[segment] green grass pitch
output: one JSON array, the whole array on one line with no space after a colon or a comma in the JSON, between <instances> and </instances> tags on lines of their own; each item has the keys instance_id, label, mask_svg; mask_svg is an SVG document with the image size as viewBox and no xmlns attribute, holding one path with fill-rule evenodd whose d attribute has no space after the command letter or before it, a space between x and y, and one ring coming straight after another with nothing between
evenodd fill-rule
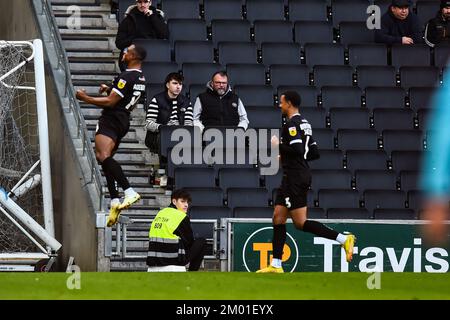
<instances>
[{"instance_id":1,"label":"green grass pitch","mask_svg":"<svg viewBox=\"0 0 450 320\"><path fill-rule=\"evenodd\" d=\"M100 299L139 300L143 299L156 300L162 299L166 300L287 300L318 299L322 300L339 299L400 299L404 300L415 299L450 299L450 274L412 273L380 273L380 289L367 289L367 282L371 274L361 273L307 273L263 274L236 272L158 273L134 272L112 273L82 273L80 279L81 289L68 290L66 283L70 275L65 273L0 273L0 300L15 299Z\"/></svg>"}]
</instances>

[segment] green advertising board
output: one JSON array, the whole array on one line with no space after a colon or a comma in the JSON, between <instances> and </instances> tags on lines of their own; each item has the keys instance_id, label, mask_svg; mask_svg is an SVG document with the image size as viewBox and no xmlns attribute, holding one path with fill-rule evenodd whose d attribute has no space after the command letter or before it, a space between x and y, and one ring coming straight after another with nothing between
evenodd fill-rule
<instances>
[{"instance_id":1,"label":"green advertising board","mask_svg":"<svg viewBox=\"0 0 450 320\"><path fill-rule=\"evenodd\" d=\"M325 223L330 227L340 232L349 231L356 235L357 239L352 262L347 263L345 259L345 252L337 242L316 236L295 229L292 223L288 223L286 243L283 252L283 267L286 272L310 271L329 272L366 272L381 271L408 272L449 272L449 246L441 247L431 247L426 245L421 236L420 225L416 224L357 223ZM268 223L256 223L232 222L233 236L232 265L233 271L244 271L253 272L268 265L272 257L272 225Z\"/></svg>"}]
</instances>

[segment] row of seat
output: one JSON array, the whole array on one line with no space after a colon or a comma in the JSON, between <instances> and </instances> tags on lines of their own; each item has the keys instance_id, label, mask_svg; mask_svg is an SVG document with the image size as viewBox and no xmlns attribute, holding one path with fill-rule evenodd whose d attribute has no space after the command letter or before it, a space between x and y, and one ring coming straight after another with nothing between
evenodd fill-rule
<instances>
[{"instance_id":1,"label":"row of seat","mask_svg":"<svg viewBox=\"0 0 450 320\"><path fill-rule=\"evenodd\" d=\"M381 66L392 65L398 69L403 66L428 66L435 65L440 68L445 67L450 50L450 46L440 46L432 50L426 45L405 46L399 45L394 45L389 49L383 44L349 44L347 49L343 44L333 43L305 43L303 50L299 43L271 42L263 42L259 51L257 44L253 42L220 42L216 51L212 41L179 40L174 42L172 56L172 47L169 40L140 39L134 42L145 47L148 53L146 61L155 62L175 62L179 64L191 62L211 63L216 62L223 65L231 63L261 63L267 67L274 64L305 64L311 68L317 65L344 65L348 64L354 67L364 65L376 65Z\"/></svg>"},{"instance_id":2,"label":"row of seat","mask_svg":"<svg viewBox=\"0 0 450 320\"><path fill-rule=\"evenodd\" d=\"M392 170L381 169L375 170L367 170L359 168L355 169L353 175L350 169L313 169L311 189L315 190L313 198L317 199L317 192L322 189L358 189L361 195L367 189L400 190L407 191L420 189L418 183L419 171L402 170L398 174ZM175 168L174 177L175 185L176 189L182 188L201 187L219 187L226 192L229 188L254 188L265 187L267 190L272 191L280 186L282 178L282 172L280 169L276 175L261 175L259 168L249 168L223 167L219 169L212 167L180 167ZM405 165L408 170L412 167L409 163ZM400 157L400 161L405 160Z\"/></svg>"},{"instance_id":3,"label":"row of seat","mask_svg":"<svg viewBox=\"0 0 450 320\"><path fill-rule=\"evenodd\" d=\"M308 217L312 219L375 219L384 220L401 219L413 220L421 218L413 209L374 209L372 214L366 208L332 208L325 210L321 208L314 208L308 208ZM192 219L209 219L232 218L243 218L247 219L264 218L268 219L273 217L273 208L269 207L237 207L233 209L226 207L217 207L211 206L199 207L195 206L190 209L190 215ZM194 233L198 236L202 234L212 235L211 233L202 229L200 225L194 223L193 228Z\"/></svg>"},{"instance_id":4,"label":"row of seat","mask_svg":"<svg viewBox=\"0 0 450 320\"><path fill-rule=\"evenodd\" d=\"M202 1L194 0L166 0L157 3L158 7L163 10L168 18L179 18L204 19L208 22L215 19L245 19L252 22L256 20L264 19L271 20L283 20L288 19L292 21L303 20L318 20L323 21L332 20L334 25L338 25L342 21L366 21L368 17L373 11L367 13L369 5L374 4L379 5L381 13L385 13L390 2L386 0L371 1L363 0L328 1L326 0L291 0L286 3L279 0L206 0ZM439 8L439 0L429 1L417 1L417 3L413 9L418 15L423 24L435 15ZM135 2L132 0L119 0L119 7L118 20L121 20L127 7Z\"/></svg>"},{"instance_id":5,"label":"row of seat","mask_svg":"<svg viewBox=\"0 0 450 320\"><path fill-rule=\"evenodd\" d=\"M321 208L325 210L332 209L352 209L365 208L371 213L377 209L411 209L417 212L421 210L422 193L417 190L412 190L407 192L399 190L365 190L361 198L358 190L344 189L322 189L317 192L317 198L314 198L314 190L308 191L308 208ZM219 187L211 188L189 188L185 189L192 195L192 203L196 206L212 206L219 207L224 206L232 209L240 207L269 207L269 204L273 203L276 192L271 192L264 188L230 188L225 192Z\"/></svg>"}]
</instances>

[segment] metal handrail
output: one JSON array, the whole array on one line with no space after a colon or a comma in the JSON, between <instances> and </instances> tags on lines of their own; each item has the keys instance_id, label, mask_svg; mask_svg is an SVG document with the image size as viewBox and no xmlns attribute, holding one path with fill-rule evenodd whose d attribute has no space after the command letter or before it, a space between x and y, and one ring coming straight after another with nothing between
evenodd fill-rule
<instances>
[{"instance_id":1,"label":"metal handrail","mask_svg":"<svg viewBox=\"0 0 450 320\"><path fill-rule=\"evenodd\" d=\"M90 170L90 177L84 176L86 185L87 184L93 183L98 192L99 200L99 210L103 211L103 185L100 171L89 136L84 117L81 112L80 106L76 98L75 90L72 84L68 58L64 49L58 26L49 1L45 0L41 0L41 10L40 14L45 17L51 32L50 31L50 36L54 45L58 61L57 62L57 69L63 70L65 78L64 93L69 102L68 104L69 108L68 112L73 114L77 131L77 138L80 138L82 142L82 156L86 156Z\"/></svg>"}]
</instances>

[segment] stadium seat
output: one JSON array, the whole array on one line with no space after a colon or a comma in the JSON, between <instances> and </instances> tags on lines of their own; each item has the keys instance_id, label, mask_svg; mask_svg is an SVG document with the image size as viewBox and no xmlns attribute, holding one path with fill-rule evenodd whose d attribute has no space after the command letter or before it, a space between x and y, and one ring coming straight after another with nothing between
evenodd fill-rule
<instances>
[{"instance_id":1,"label":"stadium seat","mask_svg":"<svg viewBox=\"0 0 450 320\"><path fill-rule=\"evenodd\" d=\"M257 48L256 43L252 42L220 42L218 47L219 53L219 63L223 65L234 63L256 63L258 57L257 52Z\"/></svg>"},{"instance_id":2,"label":"stadium seat","mask_svg":"<svg viewBox=\"0 0 450 320\"><path fill-rule=\"evenodd\" d=\"M259 19L254 22L254 39L258 46L261 46L261 43L265 42L276 43L292 43L294 39L293 34L293 26L290 21L274 20L259 20Z\"/></svg>"},{"instance_id":3,"label":"stadium seat","mask_svg":"<svg viewBox=\"0 0 450 320\"><path fill-rule=\"evenodd\" d=\"M213 168L189 168L183 167L181 168L175 168L175 189L189 188L194 187L215 187L216 185L215 177L215 173Z\"/></svg>"},{"instance_id":4,"label":"stadium seat","mask_svg":"<svg viewBox=\"0 0 450 320\"><path fill-rule=\"evenodd\" d=\"M340 44L322 43L308 43L304 45L305 51L305 56L306 64L311 68L316 65L344 65L344 46Z\"/></svg>"},{"instance_id":5,"label":"stadium seat","mask_svg":"<svg viewBox=\"0 0 450 320\"><path fill-rule=\"evenodd\" d=\"M359 192L361 196L365 190L370 189L396 190L396 175L394 172L385 170L355 170L355 178L356 188Z\"/></svg>"},{"instance_id":6,"label":"stadium seat","mask_svg":"<svg viewBox=\"0 0 450 320\"><path fill-rule=\"evenodd\" d=\"M411 130L385 130L382 132L383 138L383 145L384 149L389 153L393 151L419 151L423 149L423 145L422 136L419 131Z\"/></svg>"},{"instance_id":7,"label":"stadium seat","mask_svg":"<svg viewBox=\"0 0 450 320\"><path fill-rule=\"evenodd\" d=\"M334 149L334 137L333 130L331 129L313 129L313 137L316 142L317 142L319 149L326 149L330 150Z\"/></svg>"},{"instance_id":8,"label":"stadium seat","mask_svg":"<svg viewBox=\"0 0 450 320\"><path fill-rule=\"evenodd\" d=\"M300 45L296 43L279 43L265 42L261 44L262 62L266 67L268 69L270 65L277 64L300 64L301 60Z\"/></svg>"},{"instance_id":9,"label":"stadium seat","mask_svg":"<svg viewBox=\"0 0 450 320\"><path fill-rule=\"evenodd\" d=\"M327 210L327 215L328 219L371 219L373 215L369 213L366 209L362 208L332 208Z\"/></svg>"},{"instance_id":10,"label":"stadium seat","mask_svg":"<svg viewBox=\"0 0 450 320\"><path fill-rule=\"evenodd\" d=\"M257 129L262 128L260 129L269 128L281 128L282 124L281 121L282 119L280 110L276 108L267 108L256 106L246 106L247 115L249 120L249 127Z\"/></svg>"},{"instance_id":11,"label":"stadium seat","mask_svg":"<svg viewBox=\"0 0 450 320\"><path fill-rule=\"evenodd\" d=\"M420 170L421 165L422 153L421 151L402 151L395 149L392 152L391 157L393 170L399 173L406 170L412 171L411 170L415 171ZM417 144L417 149L421 147Z\"/></svg>"},{"instance_id":12,"label":"stadium seat","mask_svg":"<svg viewBox=\"0 0 450 320\"><path fill-rule=\"evenodd\" d=\"M384 190L366 190L364 193L364 198L365 208L369 210L369 212L373 213L375 209L405 209L406 193L402 191Z\"/></svg>"},{"instance_id":13,"label":"stadium seat","mask_svg":"<svg viewBox=\"0 0 450 320\"><path fill-rule=\"evenodd\" d=\"M153 97L157 94L165 90L165 85L164 83L150 84L147 83L146 86L146 104L144 109L146 110L148 107L148 105ZM185 94L186 91L184 87L182 93L183 94Z\"/></svg>"},{"instance_id":14,"label":"stadium seat","mask_svg":"<svg viewBox=\"0 0 450 320\"><path fill-rule=\"evenodd\" d=\"M242 0L204 0L204 13L205 19L208 24L213 20L218 19L228 19L226 20L234 19L238 20L242 18Z\"/></svg>"},{"instance_id":15,"label":"stadium seat","mask_svg":"<svg viewBox=\"0 0 450 320\"><path fill-rule=\"evenodd\" d=\"M425 67L413 67L407 66L409 67L400 67L400 78L401 86L406 89L412 87L435 87L439 86L439 67L433 67L429 66Z\"/></svg>"},{"instance_id":16,"label":"stadium seat","mask_svg":"<svg viewBox=\"0 0 450 320\"><path fill-rule=\"evenodd\" d=\"M428 124L428 117L430 116L431 112L431 110L429 109L419 109L417 112L417 116L418 126L420 130L424 130L427 128Z\"/></svg>"},{"instance_id":17,"label":"stadium seat","mask_svg":"<svg viewBox=\"0 0 450 320\"><path fill-rule=\"evenodd\" d=\"M314 170L330 170L335 169L333 170L343 169L343 155L341 150L324 150L320 149L320 158L316 160L312 161L308 163L309 167ZM314 129L313 134L314 136Z\"/></svg>"},{"instance_id":18,"label":"stadium seat","mask_svg":"<svg viewBox=\"0 0 450 320\"><path fill-rule=\"evenodd\" d=\"M182 71L184 78L183 85L187 87L192 84L199 84L206 85L211 79L213 74L216 72L225 69L220 64L212 63L183 63L182 67Z\"/></svg>"},{"instance_id":19,"label":"stadium seat","mask_svg":"<svg viewBox=\"0 0 450 320\"><path fill-rule=\"evenodd\" d=\"M327 21L327 0L289 0L289 19L292 21Z\"/></svg>"},{"instance_id":20,"label":"stadium seat","mask_svg":"<svg viewBox=\"0 0 450 320\"><path fill-rule=\"evenodd\" d=\"M219 186L226 192L230 188L259 188L261 183L260 182L260 174L258 168L221 168L219 171Z\"/></svg>"},{"instance_id":21,"label":"stadium seat","mask_svg":"<svg viewBox=\"0 0 450 320\"><path fill-rule=\"evenodd\" d=\"M213 46L212 42L208 41L180 41L175 42L174 46L175 58L176 62L180 63L197 62L211 63L214 62L214 53Z\"/></svg>"},{"instance_id":22,"label":"stadium seat","mask_svg":"<svg viewBox=\"0 0 450 320\"><path fill-rule=\"evenodd\" d=\"M317 65L313 67L314 79L314 85L318 87L329 86L353 86L353 71L352 67L348 66L343 66L321 65Z\"/></svg>"},{"instance_id":23,"label":"stadium seat","mask_svg":"<svg viewBox=\"0 0 450 320\"><path fill-rule=\"evenodd\" d=\"M351 190L351 185L352 177L350 171L343 169L337 170L311 170L312 180L311 187L316 193L320 190L325 189L340 189Z\"/></svg>"},{"instance_id":24,"label":"stadium seat","mask_svg":"<svg viewBox=\"0 0 450 320\"><path fill-rule=\"evenodd\" d=\"M211 23L212 40L216 48L218 43L223 42L248 42L251 40L250 31L250 23L245 20L213 20Z\"/></svg>"},{"instance_id":25,"label":"stadium seat","mask_svg":"<svg viewBox=\"0 0 450 320\"><path fill-rule=\"evenodd\" d=\"M424 1L423 0L419 0L416 4L417 15L421 24L421 25L425 25L429 20L435 17L439 9L439 0L432 1L428 0Z\"/></svg>"},{"instance_id":26,"label":"stadium seat","mask_svg":"<svg viewBox=\"0 0 450 320\"><path fill-rule=\"evenodd\" d=\"M133 40L134 44L142 46L146 51L148 53L144 62L171 62L171 48L169 40L153 39L137 39Z\"/></svg>"},{"instance_id":27,"label":"stadium seat","mask_svg":"<svg viewBox=\"0 0 450 320\"><path fill-rule=\"evenodd\" d=\"M199 4L198 0L171 0L169 1L163 1L161 8L164 12L166 19L199 19L200 15L199 8Z\"/></svg>"},{"instance_id":28,"label":"stadium seat","mask_svg":"<svg viewBox=\"0 0 450 320\"><path fill-rule=\"evenodd\" d=\"M187 188L186 190L191 196L192 200L192 204L196 206L210 206L219 207L223 206L223 194L222 189L215 187L217 188Z\"/></svg>"},{"instance_id":29,"label":"stadium seat","mask_svg":"<svg viewBox=\"0 0 450 320\"><path fill-rule=\"evenodd\" d=\"M382 132L384 130L389 129L410 130L414 128L413 113L410 109L396 109L382 108L378 108L373 110L373 119L375 128L378 132Z\"/></svg>"},{"instance_id":30,"label":"stadium seat","mask_svg":"<svg viewBox=\"0 0 450 320\"><path fill-rule=\"evenodd\" d=\"M374 31L367 28L366 22L354 21L344 21L339 24L340 43L347 45L361 43L374 43ZM387 58L387 55L383 56ZM379 58L383 58L382 56ZM367 3L366 6L367 9Z\"/></svg>"},{"instance_id":31,"label":"stadium seat","mask_svg":"<svg viewBox=\"0 0 450 320\"><path fill-rule=\"evenodd\" d=\"M283 1L273 0L247 0L246 5L246 14L247 12L246 19L253 23L256 20L285 20L284 5Z\"/></svg>"},{"instance_id":32,"label":"stadium seat","mask_svg":"<svg viewBox=\"0 0 450 320\"><path fill-rule=\"evenodd\" d=\"M272 107L274 106L274 102L273 89L271 85L238 85L233 88L235 92L240 98L242 100L245 107L249 106Z\"/></svg>"},{"instance_id":33,"label":"stadium seat","mask_svg":"<svg viewBox=\"0 0 450 320\"><path fill-rule=\"evenodd\" d=\"M286 91L293 90L298 92L301 97L301 101L300 108L302 109L305 107L317 107L318 103L317 96L317 91L315 87L311 86L294 86L291 85L287 86L278 86L277 93L278 91L278 101L279 101L282 93Z\"/></svg>"},{"instance_id":34,"label":"stadium seat","mask_svg":"<svg viewBox=\"0 0 450 320\"><path fill-rule=\"evenodd\" d=\"M430 109L432 106L432 101L433 93L434 95L436 89L431 87L413 87L409 89L409 96L410 106L413 110L417 111L420 109Z\"/></svg>"},{"instance_id":35,"label":"stadium seat","mask_svg":"<svg viewBox=\"0 0 450 320\"><path fill-rule=\"evenodd\" d=\"M192 106L195 102L199 94L206 91L206 84L198 84L196 85L190 85L189 88L189 95Z\"/></svg>"},{"instance_id":36,"label":"stadium seat","mask_svg":"<svg viewBox=\"0 0 450 320\"><path fill-rule=\"evenodd\" d=\"M387 170L387 162L388 158L386 154L383 150L348 150L346 153L346 159L347 167L354 175L356 170Z\"/></svg>"},{"instance_id":37,"label":"stadium seat","mask_svg":"<svg viewBox=\"0 0 450 320\"><path fill-rule=\"evenodd\" d=\"M321 208L316 208L308 206L307 213L309 219L326 219L327 217L326 211Z\"/></svg>"},{"instance_id":38,"label":"stadium seat","mask_svg":"<svg viewBox=\"0 0 450 320\"><path fill-rule=\"evenodd\" d=\"M230 218L233 216L231 210L227 207L220 206L216 207L212 206L197 206L194 202L193 205L189 210L190 218L193 219L211 219Z\"/></svg>"},{"instance_id":39,"label":"stadium seat","mask_svg":"<svg viewBox=\"0 0 450 320\"><path fill-rule=\"evenodd\" d=\"M252 42L221 42L218 44L219 64L226 65L232 63L240 63L257 64L257 45Z\"/></svg>"},{"instance_id":40,"label":"stadium seat","mask_svg":"<svg viewBox=\"0 0 450 320\"><path fill-rule=\"evenodd\" d=\"M392 45L391 51L392 59L392 65L398 69L403 66L430 66L431 64L430 50L428 46L423 44L416 44L413 46L405 46L400 44Z\"/></svg>"},{"instance_id":41,"label":"stadium seat","mask_svg":"<svg viewBox=\"0 0 450 320\"><path fill-rule=\"evenodd\" d=\"M440 44L441 45L437 45L434 49L435 66L440 67L438 68L443 68L448 65L447 64L448 61L450 57L450 45Z\"/></svg>"},{"instance_id":42,"label":"stadium seat","mask_svg":"<svg viewBox=\"0 0 450 320\"><path fill-rule=\"evenodd\" d=\"M278 88L280 86L288 86L293 84L300 85L309 85L309 70L307 66L303 65L293 64L295 65L285 64L276 64L270 66L270 75L271 83L274 88ZM301 96L301 97L303 101L303 96Z\"/></svg>"},{"instance_id":43,"label":"stadium seat","mask_svg":"<svg viewBox=\"0 0 450 320\"><path fill-rule=\"evenodd\" d=\"M226 68L229 76L229 81L233 86L238 85L265 85L266 81L265 68L261 65L256 63L252 64L236 63L237 64L227 64Z\"/></svg>"},{"instance_id":44,"label":"stadium seat","mask_svg":"<svg viewBox=\"0 0 450 320\"><path fill-rule=\"evenodd\" d=\"M265 218L272 218L273 216L273 208L269 207L265 206L267 207L238 207L234 208L233 213L233 217L236 218L258 219Z\"/></svg>"},{"instance_id":45,"label":"stadium seat","mask_svg":"<svg viewBox=\"0 0 450 320\"><path fill-rule=\"evenodd\" d=\"M229 188L227 194L227 199L228 207L233 209L237 207L268 207L268 199L269 199L267 191L265 188Z\"/></svg>"},{"instance_id":46,"label":"stadium seat","mask_svg":"<svg viewBox=\"0 0 450 320\"><path fill-rule=\"evenodd\" d=\"M330 118L331 128L335 130L340 129L370 129L369 113L367 109L361 108L330 108Z\"/></svg>"},{"instance_id":47,"label":"stadium seat","mask_svg":"<svg viewBox=\"0 0 450 320\"><path fill-rule=\"evenodd\" d=\"M357 80L357 85L364 90L368 87L374 87L378 86L385 87L396 87L396 75L395 68L391 66L359 66L356 68Z\"/></svg>"},{"instance_id":48,"label":"stadium seat","mask_svg":"<svg viewBox=\"0 0 450 320\"><path fill-rule=\"evenodd\" d=\"M415 210L407 209L375 209L374 212L374 219L381 220L414 220L418 219L418 215L413 211Z\"/></svg>"},{"instance_id":49,"label":"stadium seat","mask_svg":"<svg viewBox=\"0 0 450 320\"><path fill-rule=\"evenodd\" d=\"M183 143L180 146L190 147L194 145L194 133L196 137L201 136L200 129L196 126L161 126L159 130L160 130L160 138L161 142L160 147L160 155L167 157L168 155L168 149L171 148L180 143ZM191 138L193 140L186 141L186 139L180 137L172 134L176 130L180 130L179 133L187 133L184 135ZM193 131L197 131L196 133Z\"/></svg>"},{"instance_id":50,"label":"stadium seat","mask_svg":"<svg viewBox=\"0 0 450 320\"><path fill-rule=\"evenodd\" d=\"M323 43L333 43L333 31L332 24L326 21L296 21L294 27L295 42L300 43L303 48L306 43L320 42Z\"/></svg>"},{"instance_id":51,"label":"stadium seat","mask_svg":"<svg viewBox=\"0 0 450 320\"><path fill-rule=\"evenodd\" d=\"M387 11L392 2L392 0L373 0L374 4L381 8L380 13L383 14Z\"/></svg>"},{"instance_id":52,"label":"stadium seat","mask_svg":"<svg viewBox=\"0 0 450 320\"><path fill-rule=\"evenodd\" d=\"M325 109L316 107L306 108L308 107L302 107L300 111L300 113L311 125L313 129L313 134L314 136L315 129L325 129L326 127L326 113Z\"/></svg>"},{"instance_id":53,"label":"stadium seat","mask_svg":"<svg viewBox=\"0 0 450 320\"><path fill-rule=\"evenodd\" d=\"M400 174L400 182L401 190L408 192L408 191L413 190L417 190L421 189L419 182L419 178L421 173L420 171L401 171Z\"/></svg>"},{"instance_id":54,"label":"stadium seat","mask_svg":"<svg viewBox=\"0 0 450 320\"><path fill-rule=\"evenodd\" d=\"M265 180L265 187L269 192L273 192L273 190L280 187L283 175L283 172L281 168L280 167L276 175L268 175L264 176Z\"/></svg>"},{"instance_id":55,"label":"stadium seat","mask_svg":"<svg viewBox=\"0 0 450 320\"><path fill-rule=\"evenodd\" d=\"M333 208L359 208L359 196L357 190L342 190L328 189L324 189L319 191L318 196L318 203L320 207L326 210Z\"/></svg>"},{"instance_id":56,"label":"stadium seat","mask_svg":"<svg viewBox=\"0 0 450 320\"><path fill-rule=\"evenodd\" d=\"M333 22L333 26L338 29L339 24L344 21L352 21L365 22L368 16L366 12L368 5L368 1L354 0L341 0L337 1L332 1Z\"/></svg>"},{"instance_id":57,"label":"stadium seat","mask_svg":"<svg viewBox=\"0 0 450 320\"><path fill-rule=\"evenodd\" d=\"M421 212L424 208L424 195L422 191L416 190L411 190L407 192L408 202L408 207L413 210L420 216Z\"/></svg>"},{"instance_id":58,"label":"stadium seat","mask_svg":"<svg viewBox=\"0 0 450 320\"><path fill-rule=\"evenodd\" d=\"M375 109L380 108L391 109L389 108L397 109L401 109L405 107L405 99L406 95L405 91L401 88L397 87L367 87L365 91L366 101L366 106L369 110L373 111Z\"/></svg>"},{"instance_id":59,"label":"stadium seat","mask_svg":"<svg viewBox=\"0 0 450 320\"><path fill-rule=\"evenodd\" d=\"M354 67L359 66L387 66L387 46L383 44L367 43L362 44L348 44L349 58L349 65Z\"/></svg>"},{"instance_id":60,"label":"stadium seat","mask_svg":"<svg viewBox=\"0 0 450 320\"><path fill-rule=\"evenodd\" d=\"M170 41L173 46L176 41L184 40L195 41L207 41L207 30L206 25L204 21L199 19L169 19L168 24L170 35ZM151 55L152 51L146 51Z\"/></svg>"},{"instance_id":61,"label":"stadium seat","mask_svg":"<svg viewBox=\"0 0 450 320\"><path fill-rule=\"evenodd\" d=\"M171 155L167 157L167 173L168 177L174 179L175 169L178 168L210 168L213 167L204 162L202 158L202 154L203 148L197 148L193 147L188 149L190 153L186 155L183 153L179 156L186 157L183 159L183 163L179 164L174 164L174 160ZM167 154L170 155L173 149L168 147ZM198 159L202 159L199 163L195 163L196 156Z\"/></svg>"},{"instance_id":62,"label":"stadium seat","mask_svg":"<svg viewBox=\"0 0 450 320\"><path fill-rule=\"evenodd\" d=\"M361 88L348 86L347 87L335 86L324 86L321 91L322 95L322 107L329 111L331 107L332 108L361 108L361 99L362 93L360 89Z\"/></svg>"},{"instance_id":63,"label":"stadium seat","mask_svg":"<svg viewBox=\"0 0 450 320\"><path fill-rule=\"evenodd\" d=\"M178 64L173 62L145 62L142 67L147 83L152 84L157 84L164 83L166 77L168 73L174 72L178 72L179 70Z\"/></svg>"},{"instance_id":64,"label":"stadium seat","mask_svg":"<svg viewBox=\"0 0 450 320\"><path fill-rule=\"evenodd\" d=\"M339 148L344 151L349 150L378 150L378 136L376 131L372 129L365 129L367 130L359 129L342 129L337 131L337 141Z\"/></svg>"}]
</instances>

